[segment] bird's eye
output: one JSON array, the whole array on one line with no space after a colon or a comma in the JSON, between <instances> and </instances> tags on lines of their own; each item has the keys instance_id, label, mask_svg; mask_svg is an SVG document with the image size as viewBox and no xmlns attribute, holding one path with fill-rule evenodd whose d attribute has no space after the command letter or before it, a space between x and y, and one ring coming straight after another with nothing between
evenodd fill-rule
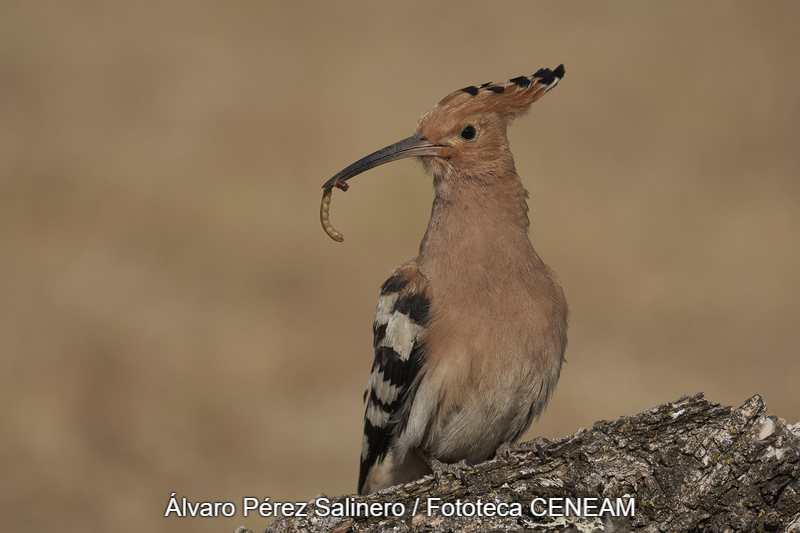
<instances>
[{"instance_id":1,"label":"bird's eye","mask_svg":"<svg viewBox=\"0 0 800 533\"><path fill-rule=\"evenodd\" d=\"M460 135L463 139L468 140L470 140L474 138L476 134L476 130L472 125L468 125L461 131Z\"/></svg>"}]
</instances>

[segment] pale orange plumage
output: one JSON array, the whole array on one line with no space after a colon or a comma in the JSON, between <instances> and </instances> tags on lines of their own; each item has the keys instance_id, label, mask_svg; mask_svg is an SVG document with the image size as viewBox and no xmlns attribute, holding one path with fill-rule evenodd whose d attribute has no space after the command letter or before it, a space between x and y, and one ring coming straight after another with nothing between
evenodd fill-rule
<instances>
[{"instance_id":1,"label":"pale orange plumage","mask_svg":"<svg viewBox=\"0 0 800 533\"><path fill-rule=\"evenodd\" d=\"M544 409L558 380L566 345L567 307L558 277L536 254L528 237L527 194L516 172L505 131L510 121L524 113L564 76L564 68L542 69L532 76L462 89L449 95L420 119L415 135L361 159L330 179L326 188L386 162L415 155L433 177L435 194L431 218L417 257L397 269L382 287L374 325L375 360L368 385L359 492L365 493L418 478L432 471L464 474L449 463L482 461L491 457L502 443L515 442Z\"/></svg>"}]
</instances>

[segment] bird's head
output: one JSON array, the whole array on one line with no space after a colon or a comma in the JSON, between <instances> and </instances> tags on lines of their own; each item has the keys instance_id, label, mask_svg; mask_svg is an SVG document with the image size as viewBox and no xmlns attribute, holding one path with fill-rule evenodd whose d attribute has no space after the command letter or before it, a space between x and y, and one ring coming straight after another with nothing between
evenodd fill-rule
<instances>
[{"instance_id":1,"label":"bird's head","mask_svg":"<svg viewBox=\"0 0 800 533\"><path fill-rule=\"evenodd\" d=\"M450 176L484 175L494 173L503 160L511 161L506 134L508 124L515 118L527 112L532 104L555 86L564 75L564 68L562 64L553 70L541 69L531 76L522 76L500 83L486 83L479 86L470 86L450 94L420 118L415 134L364 157L341 171L322 186L326 189L368 170L389 162L408 157L419 157L426 169L434 175L437 180L448 180Z\"/></svg>"}]
</instances>

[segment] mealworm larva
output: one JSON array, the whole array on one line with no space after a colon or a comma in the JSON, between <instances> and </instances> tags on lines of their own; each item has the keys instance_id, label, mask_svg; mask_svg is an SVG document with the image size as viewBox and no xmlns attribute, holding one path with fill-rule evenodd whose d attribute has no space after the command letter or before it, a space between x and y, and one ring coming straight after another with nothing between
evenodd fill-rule
<instances>
[{"instance_id":1,"label":"mealworm larva","mask_svg":"<svg viewBox=\"0 0 800 533\"><path fill-rule=\"evenodd\" d=\"M345 181L336 180L332 185L324 190L320 210L320 219L324 230L332 239L338 242L343 242L344 239L342 234L333 228L329 218L329 211L333 188L336 187L345 191L350 187Z\"/></svg>"}]
</instances>

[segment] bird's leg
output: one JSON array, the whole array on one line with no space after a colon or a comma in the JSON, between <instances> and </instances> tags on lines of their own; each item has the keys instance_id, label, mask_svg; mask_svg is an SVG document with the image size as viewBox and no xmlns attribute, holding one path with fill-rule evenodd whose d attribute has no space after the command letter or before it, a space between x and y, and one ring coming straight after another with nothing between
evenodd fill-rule
<instances>
[{"instance_id":1,"label":"bird's leg","mask_svg":"<svg viewBox=\"0 0 800 533\"><path fill-rule=\"evenodd\" d=\"M547 439L542 437L538 437L530 441L522 443L507 442L500 445L495 453L495 456L507 462L511 462L512 454L523 452L521 453L535 451L542 461L546 458L543 448L551 442Z\"/></svg>"},{"instance_id":2,"label":"bird's leg","mask_svg":"<svg viewBox=\"0 0 800 533\"><path fill-rule=\"evenodd\" d=\"M465 487L470 486L463 470L467 469L474 470L474 465L465 460L452 464L444 463L435 458L417 450L418 454L422 457L429 466L433 472L434 480L438 485L441 474L449 473L460 480Z\"/></svg>"}]
</instances>

